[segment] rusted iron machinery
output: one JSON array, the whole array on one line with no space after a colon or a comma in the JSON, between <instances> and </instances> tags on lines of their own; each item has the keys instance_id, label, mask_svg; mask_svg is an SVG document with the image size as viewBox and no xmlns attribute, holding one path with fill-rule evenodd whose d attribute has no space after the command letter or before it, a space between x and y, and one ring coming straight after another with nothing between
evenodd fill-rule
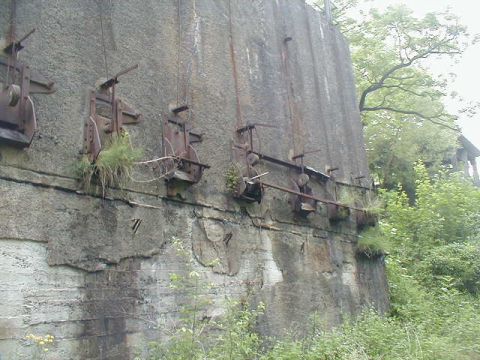
<instances>
[{"instance_id":1,"label":"rusted iron machinery","mask_svg":"<svg viewBox=\"0 0 480 360\"><path fill-rule=\"evenodd\" d=\"M53 87L54 83L45 79L45 78L31 70L29 66L23 63L18 60L18 54L24 47L23 42L36 31L33 29L18 40L14 40L3 49L4 56L0 57L0 67L5 68L4 79L0 84L0 141L21 148L28 147L31 143L37 127L34 104L30 96L32 94L52 94L55 90Z\"/></svg>"},{"instance_id":2,"label":"rusted iron machinery","mask_svg":"<svg viewBox=\"0 0 480 360\"><path fill-rule=\"evenodd\" d=\"M289 201L293 211L305 217L312 213L316 211L317 207L317 201L311 198L307 198L301 195L291 193ZM292 179L292 190L299 193L313 196L313 191L308 185L310 179L308 175L302 172L296 179Z\"/></svg>"},{"instance_id":3,"label":"rusted iron machinery","mask_svg":"<svg viewBox=\"0 0 480 360\"><path fill-rule=\"evenodd\" d=\"M301 173L296 179L292 179L292 190L302 193L302 194L313 195L313 192L311 188L308 184L310 180L310 176L305 173L304 159L306 155L319 152L321 150L312 150L314 151L309 151L293 156L292 159L296 162L300 160ZM316 211L317 207L317 201L298 195L292 195L290 201L291 206L293 207L293 211L305 217L312 213ZM322 181L326 181L326 177L322 177Z\"/></svg>"},{"instance_id":4,"label":"rusted iron machinery","mask_svg":"<svg viewBox=\"0 0 480 360\"><path fill-rule=\"evenodd\" d=\"M116 93L116 86L119 82L119 77L137 68L138 68L138 63L118 73L114 76L106 81L100 84L97 89L90 91L89 96L89 116L84 125L84 154L86 154L91 162L94 162L97 158L108 138L114 135L120 135L125 124L137 124L142 120L142 115L118 97Z\"/></svg>"},{"instance_id":5,"label":"rusted iron machinery","mask_svg":"<svg viewBox=\"0 0 480 360\"><path fill-rule=\"evenodd\" d=\"M253 131L256 131L256 127L271 127L270 125L254 123L247 123L247 125L241 127L236 130L236 138L237 142L234 146L234 156L239 168L237 173L236 188L233 196L237 199L252 203L253 202L261 203L264 194L264 190L259 179L267 174L260 174L255 167L259 162L260 158L258 154L254 152Z\"/></svg>"},{"instance_id":6,"label":"rusted iron machinery","mask_svg":"<svg viewBox=\"0 0 480 360\"><path fill-rule=\"evenodd\" d=\"M293 156L292 160L296 161L300 160L300 165L272 157L264 154L258 151L254 148L253 131L256 131L256 127L273 127L269 125L252 123L237 129L236 133L242 144L236 144L236 150L244 153L244 167L239 175L238 187L234 197L247 201L260 203L264 192L263 186L273 187L275 189L290 193L290 203L292 210L302 216L306 216L316 210L318 200L313 195L313 191L309 185L310 177L314 177L323 182L327 181L330 177L324 174L304 165L304 158L307 154L318 152L318 150L306 152ZM259 161L262 160L285 167L297 173L292 177L290 188L274 185L263 181L261 178L269 173L259 174L254 167Z\"/></svg>"},{"instance_id":7,"label":"rusted iron machinery","mask_svg":"<svg viewBox=\"0 0 480 360\"><path fill-rule=\"evenodd\" d=\"M237 186L235 194L236 198L243 200L247 202L254 202L261 203L263 196L264 191L260 182L260 178L268 173L263 174L259 174L258 170L254 167L258 164L259 160L258 155L251 153L248 154L246 154L245 160L245 164L240 171L239 177L237 180Z\"/></svg>"},{"instance_id":8,"label":"rusted iron machinery","mask_svg":"<svg viewBox=\"0 0 480 360\"><path fill-rule=\"evenodd\" d=\"M168 192L171 196L176 194L176 188L175 183L181 182L185 185L191 185L197 183L201 180L204 170L210 168L210 166L201 162L193 145L202 141L202 135L193 131L192 126L187 119L183 116L189 109L187 105L181 105L173 108L165 118L163 129L163 140L164 156L172 159L166 161L164 165L165 167Z\"/></svg>"}]
</instances>

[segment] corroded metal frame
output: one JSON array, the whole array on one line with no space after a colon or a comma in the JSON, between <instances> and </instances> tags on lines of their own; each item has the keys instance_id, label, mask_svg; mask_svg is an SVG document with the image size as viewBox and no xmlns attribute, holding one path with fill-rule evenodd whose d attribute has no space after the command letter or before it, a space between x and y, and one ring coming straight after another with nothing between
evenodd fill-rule
<instances>
[{"instance_id":1,"label":"corroded metal frame","mask_svg":"<svg viewBox=\"0 0 480 360\"><path fill-rule=\"evenodd\" d=\"M163 145L164 156L173 159L165 163L166 169L166 178L168 184L173 186L174 181L180 181L190 185L198 183L201 180L204 170L210 168L210 166L201 162L199 158L198 154L193 145L202 141L202 135L195 133L192 129L191 124L179 115L188 110L188 105L173 108L169 115L165 115L163 126Z\"/></svg>"},{"instance_id":2,"label":"corroded metal frame","mask_svg":"<svg viewBox=\"0 0 480 360\"><path fill-rule=\"evenodd\" d=\"M113 77L103 83L95 90L89 91L89 116L86 120L84 126L84 144L83 153L87 155L90 161L94 162L97 158L103 147L105 140L113 134L119 135L123 129L123 125L130 124L137 124L143 119L142 114L135 110L116 95L116 86L119 82L118 77L138 67L137 64L120 72ZM109 117L98 114L97 109L99 104L106 105L109 109Z\"/></svg>"},{"instance_id":3,"label":"corroded metal frame","mask_svg":"<svg viewBox=\"0 0 480 360\"><path fill-rule=\"evenodd\" d=\"M0 83L0 141L10 145L22 148L28 147L31 143L36 130L37 126L34 104L29 94L50 94L56 91L53 87L54 83L31 71L29 66L18 61L18 52L24 48L22 42L28 38L36 29L33 29L19 40L13 41L2 50L6 58L0 58L0 67L6 68L6 76L4 84Z\"/></svg>"}]
</instances>

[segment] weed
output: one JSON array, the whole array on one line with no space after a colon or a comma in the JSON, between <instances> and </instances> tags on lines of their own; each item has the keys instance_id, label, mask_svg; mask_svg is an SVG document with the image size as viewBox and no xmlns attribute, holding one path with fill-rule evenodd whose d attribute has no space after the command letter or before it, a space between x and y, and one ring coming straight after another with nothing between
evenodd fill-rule
<instances>
[{"instance_id":1,"label":"weed","mask_svg":"<svg viewBox=\"0 0 480 360\"><path fill-rule=\"evenodd\" d=\"M383 213L385 208L385 204L383 200L379 197L378 197L376 193L372 191L368 191L357 199L357 203L366 213L374 216L378 216Z\"/></svg>"},{"instance_id":2,"label":"weed","mask_svg":"<svg viewBox=\"0 0 480 360\"><path fill-rule=\"evenodd\" d=\"M225 174L225 184L228 191L232 193L236 193L238 191L238 187L239 183L241 180L241 174L239 169L237 165L235 164L231 164L231 165L228 169Z\"/></svg>"},{"instance_id":3,"label":"weed","mask_svg":"<svg viewBox=\"0 0 480 360\"><path fill-rule=\"evenodd\" d=\"M338 202L347 206L360 208L364 210L367 214L377 216L383 213L385 205L381 198L376 195L374 191L369 190L363 193L350 189L344 187L340 191L338 197Z\"/></svg>"},{"instance_id":4,"label":"weed","mask_svg":"<svg viewBox=\"0 0 480 360\"><path fill-rule=\"evenodd\" d=\"M103 195L107 187L116 186L124 186L126 180L130 178L131 171L136 161L138 161L142 155L142 151L138 149L134 149L131 144L129 134L125 131L118 136L113 136L100 153L94 163L90 162L87 156L83 156L74 166L74 171L81 180L83 185L86 190L90 189L93 181L98 181L102 188Z\"/></svg>"},{"instance_id":5,"label":"weed","mask_svg":"<svg viewBox=\"0 0 480 360\"><path fill-rule=\"evenodd\" d=\"M390 246L389 242L389 238L385 236L379 228L370 228L359 235L358 246L358 252L370 258L380 256L388 253Z\"/></svg>"},{"instance_id":6,"label":"weed","mask_svg":"<svg viewBox=\"0 0 480 360\"><path fill-rule=\"evenodd\" d=\"M347 207L354 206L356 202L358 197L353 190L347 187L341 187L340 190L337 195L337 201L341 204L347 206Z\"/></svg>"}]
</instances>

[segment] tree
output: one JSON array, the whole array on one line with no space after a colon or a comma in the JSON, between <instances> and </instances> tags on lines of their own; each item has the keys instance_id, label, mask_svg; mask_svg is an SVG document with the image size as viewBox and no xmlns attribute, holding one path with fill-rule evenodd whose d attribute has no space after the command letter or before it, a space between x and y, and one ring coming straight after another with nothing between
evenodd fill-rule
<instances>
[{"instance_id":1,"label":"tree","mask_svg":"<svg viewBox=\"0 0 480 360\"><path fill-rule=\"evenodd\" d=\"M458 134L458 128L455 122L457 118L446 111L443 102L447 94L446 88L451 75L433 76L428 70L428 64L440 57L449 57L454 58L462 54L468 44L469 36L464 26L460 25L457 17L447 12L441 13L431 13L420 19L414 17L412 12L404 6L389 7L383 12L372 8L367 14L362 9L363 2L356 0L335 0L333 10L333 22L338 25L350 43L358 93L358 106L362 116L369 158L370 169L383 188L394 188L400 182L408 192L413 195L413 165L416 160L421 160L428 165L433 173L442 163L454 155ZM316 5L322 8L324 1L320 0Z\"/></svg>"},{"instance_id":2,"label":"tree","mask_svg":"<svg viewBox=\"0 0 480 360\"><path fill-rule=\"evenodd\" d=\"M460 55L468 45L466 28L460 25L456 16L448 13L429 13L422 19L415 18L410 10L404 6L388 7L382 14L377 10L371 10L368 16L347 34L351 42L353 53L353 60L359 92L359 109L362 113L373 112L391 112L434 123L438 125L457 130L451 115L445 112L442 102L445 92L446 81L442 79L434 79L425 68L427 59L442 56L454 57Z\"/></svg>"},{"instance_id":3,"label":"tree","mask_svg":"<svg viewBox=\"0 0 480 360\"><path fill-rule=\"evenodd\" d=\"M437 171L442 162L454 156L458 134L458 128L455 123L456 117L446 112L443 102L445 97L448 80L445 76L436 78L428 72L428 63L441 56L456 57L466 49L468 36L465 28L459 24L457 16L447 13L431 13L420 19L415 18L410 10L404 6L388 7L383 14L374 9L361 21L347 31L347 35L351 43L353 61L358 87L358 105L362 116L369 153L369 160L371 170L384 188L393 188L400 182L409 194L413 196L413 165L415 161L421 160L428 165L432 173Z\"/></svg>"},{"instance_id":4,"label":"tree","mask_svg":"<svg viewBox=\"0 0 480 360\"><path fill-rule=\"evenodd\" d=\"M431 174L436 173L442 166L446 158L452 158L456 152L456 136L452 136L452 131L432 123L419 121L395 114L384 112L370 117L368 125L364 128L369 165L376 182L380 184L382 188L392 189L396 188L398 184L402 184L403 189L413 198L415 194L415 174L413 164L418 160L426 163Z\"/></svg>"}]
</instances>

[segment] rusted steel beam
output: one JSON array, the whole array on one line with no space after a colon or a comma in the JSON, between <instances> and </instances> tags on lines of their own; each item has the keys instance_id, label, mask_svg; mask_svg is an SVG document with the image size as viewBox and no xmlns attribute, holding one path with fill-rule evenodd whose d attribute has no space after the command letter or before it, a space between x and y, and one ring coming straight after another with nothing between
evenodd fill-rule
<instances>
[{"instance_id":1,"label":"rusted steel beam","mask_svg":"<svg viewBox=\"0 0 480 360\"><path fill-rule=\"evenodd\" d=\"M105 89L109 88L113 86L119 82L118 77L119 77L133 70L138 68L139 65L137 64L134 65L129 67L121 71L100 85L101 88Z\"/></svg>"},{"instance_id":2,"label":"rusted steel beam","mask_svg":"<svg viewBox=\"0 0 480 360\"><path fill-rule=\"evenodd\" d=\"M8 46L4 48L4 52L8 54L12 54L19 51L23 49L24 47L21 43L25 40L37 30L34 27L32 30L28 32L28 33L18 40L13 40Z\"/></svg>"},{"instance_id":3,"label":"rusted steel beam","mask_svg":"<svg viewBox=\"0 0 480 360\"><path fill-rule=\"evenodd\" d=\"M310 195L293 190L288 188L273 184L265 182L259 182L264 186L269 187L296 195L323 203L336 205L349 208L355 210L364 211L364 209L353 206L340 203L336 202L337 201L329 200Z\"/></svg>"},{"instance_id":4,"label":"rusted steel beam","mask_svg":"<svg viewBox=\"0 0 480 360\"><path fill-rule=\"evenodd\" d=\"M188 105L180 105L182 106L178 106L172 109L172 112L177 115L178 114L185 111L189 109Z\"/></svg>"},{"instance_id":5,"label":"rusted steel beam","mask_svg":"<svg viewBox=\"0 0 480 360\"><path fill-rule=\"evenodd\" d=\"M208 169L210 168L210 165L205 164L189 159L182 157L178 157L179 160L182 161L195 165Z\"/></svg>"},{"instance_id":6,"label":"rusted steel beam","mask_svg":"<svg viewBox=\"0 0 480 360\"><path fill-rule=\"evenodd\" d=\"M254 152L252 151L251 153L258 155L260 159L262 159L278 165L279 165L293 169L299 172L302 172L302 167L292 163L278 159L272 157L258 152ZM315 177L322 181L326 181L330 179L331 178L327 175L307 166L303 166L303 172L307 174Z\"/></svg>"}]
</instances>

